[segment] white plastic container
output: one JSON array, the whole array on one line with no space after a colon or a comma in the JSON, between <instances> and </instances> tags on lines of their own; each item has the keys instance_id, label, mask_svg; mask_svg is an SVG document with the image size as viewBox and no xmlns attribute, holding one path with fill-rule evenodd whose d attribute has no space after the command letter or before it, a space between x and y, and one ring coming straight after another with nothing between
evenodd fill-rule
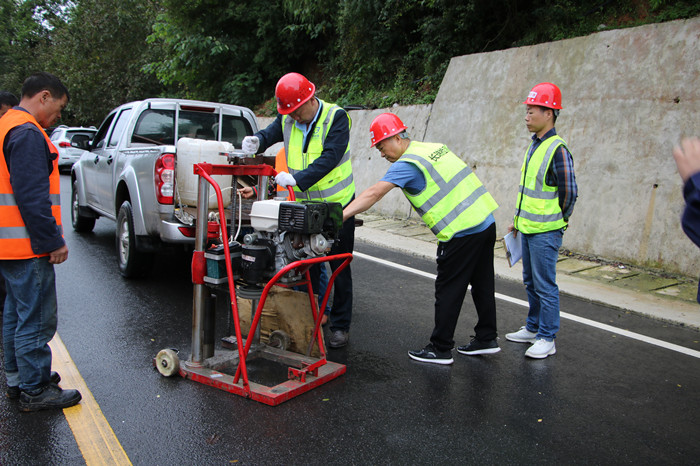
<instances>
[{"instance_id":1,"label":"white plastic container","mask_svg":"<svg viewBox=\"0 0 700 466\"><path fill-rule=\"evenodd\" d=\"M286 201L274 200L265 200L261 201L257 201L252 204L250 215L251 226L254 230L259 231L273 232L277 230L280 204Z\"/></svg>"},{"instance_id":2,"label":"white plastic container","mask_svg":"<svg viewBox=\"0 0 700 466\"><path fill-rule=\"evenodd\" d=\"M193 167L195 163L227 164L227 156L219 154L234 150L233 145L227 142L213 141L189 138L179 138L176 148L177 164L177 187L180 202L184 205L196 207L197 201L199 176L193 174ZM213 179L218 183L221 189L225 207L230 204L232 179L231 175L214 175ZM208 209L217 208L217 202L214 189L210 187Z\"/></svg>"}]
</instances>

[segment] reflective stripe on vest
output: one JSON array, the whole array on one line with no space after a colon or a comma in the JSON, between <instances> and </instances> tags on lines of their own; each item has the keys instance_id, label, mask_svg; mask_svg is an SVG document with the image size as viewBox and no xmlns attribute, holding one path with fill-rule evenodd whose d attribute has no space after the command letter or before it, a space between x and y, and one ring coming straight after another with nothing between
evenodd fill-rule
<instances>
[{"instance_id":1,"label":"reflective stripe on vest","mask_svg":"<svg viewBox=\"0 0 700 466\"><path fill-rule=\"evenodd\" d=\"M58 151L32 115L24 111L11 109L0 119L0 259L6 259L17 260L45 256L49 253L37 254L32 251L30 236L18 207L10 181L10 177L3 150L5 139L11 129L27 123L31 123L41 130L50 152L57 155L52 164L53 168L49 176L49 197L51 204L52 215L61 234L62 230L60 204L60 175L58 169Z\"/></svg>"},{"instance_id":2,"label":"reflective stripe on vest","mask_svg":"<svg viewBox=\"0 0 700 466\"><path fill-rule=\"evenodd\" d=\"M548 186L545 181L547 172L552 162L554 153L558 147L562 146L566 147L566 142L560 137L555 135L542 142L537 148L528 161L528 155L532 142L528 148L521 170L521 177L517 202L516 214L514 220L515 228L523 233L532 234L556 230L566 227L567 223L563 218L563 214L559 205L558 186Z\"/></svg>"},{"instance_id":3,"label":"reflective stripe on vest","mask_svg":"<svg viewBox=\"0 0 700 466\"><path fill-rule=\"evenodd\" d=\"M284 144L288 169L290 174L294 175L305 169L318 158L320 157L324 147L326 138L336 115L346 115L339 106L329 104L319 99L322 109L314 129L309 135L307 152L303 153L303 131L296 127L292 118L287 115L282 120ZM296 186L294 188L297 199L320 200L331 202L339 202L344 206L348 204L355 193L355 189L349 148L346 148L344 155L334 169L315 184L303 192Z\"/></svg>"},{"instance_id":4,"label":"reflective stripe on vest","mask_svg":"<svg viewBox=\"0 0 700 466\"><path fill-rule=\"evenodd\" d=\"M406 151L398 160L411 163L420 169L426 181L426 186L420 193L412 194L404 189L404 194L426 224L440 241L448 241L457 233L480 224L499 206L469 167L445 146L441 144L424 143L412 141Z\"/></svg>"}]
</instances>

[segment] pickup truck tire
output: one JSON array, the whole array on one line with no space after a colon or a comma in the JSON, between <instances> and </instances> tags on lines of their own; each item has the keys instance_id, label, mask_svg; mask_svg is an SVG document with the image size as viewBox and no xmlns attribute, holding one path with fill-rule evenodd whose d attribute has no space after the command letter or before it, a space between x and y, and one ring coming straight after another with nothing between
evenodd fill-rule
<instances>
[{"instance_id":1,"label":"pickup truck tire","mask_svg":"<svg viewBox=\"0 0 700 466\"><path fill-rule=\"evenodd\" d=\"M149 272L152 264L152 254L138 251L136 247L136 237L134 232L133 215L133 210L129 201L124 201L120 207L117 220L116 241L117 255L118 263L121 275L126 278L135 278L144 276Z\"/></svg>"},{"instance_id":2,"label":"pickup truck tire","mask_svg":"<svg viewBox=\"0 0 700 466\"><path fill-rule=\"evenodd\" d=\"M93 217L89 217L81 216L79 212L78 196L77 181L74 181L72 185L71 202L71 217L73 229L78 232L91 232L94 228L96 219Z\"/></svg>"}]
</instances>

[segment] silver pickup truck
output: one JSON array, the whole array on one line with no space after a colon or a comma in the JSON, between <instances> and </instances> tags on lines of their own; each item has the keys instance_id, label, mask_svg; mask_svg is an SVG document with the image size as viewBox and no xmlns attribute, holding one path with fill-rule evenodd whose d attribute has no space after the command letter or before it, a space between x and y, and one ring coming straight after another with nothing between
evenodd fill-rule
<instances>
[{"instance_id":1,"label":"silver pickup truck","mask_svg":"<svg viewBox=\"0 0 700 466\"><path fill-rule=\"evenodd\" d=\"M188 221L182 201L184 185L183 176L192 176L192 163L183 164L183 154L178 161L177 147L188 141L191 148L198 142L226 147L241 147L242 138L258 131L256 119L251 110L243 107L218 103L174 99L155 98L124 104L110 112L100 127L89 148L72 168L71 175L72 190L71 209L72 227L79 232L91 232L98 217L106 217L117 222L116 241L119 270L124 277L136 277L146 273L152 260L152 254L174 244L194 244L194 227L193 221ZM179 165L183 173L177 173Z\"/></svg>"}]
</instances>

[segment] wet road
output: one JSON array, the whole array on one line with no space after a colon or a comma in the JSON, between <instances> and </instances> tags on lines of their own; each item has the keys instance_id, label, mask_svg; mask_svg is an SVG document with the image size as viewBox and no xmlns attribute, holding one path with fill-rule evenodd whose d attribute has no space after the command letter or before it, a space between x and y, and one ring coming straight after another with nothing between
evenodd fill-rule
<instances>
[{"instance_id":1,"label":"wet road","mask_svg":"<svg viewBox=\"0 0 700 466\"><path fill-rule=\"evenodd\" d=\"M697 464L700 457L700 427L696 421L700 405L700 359L563 318L555 356L542 360L528 360L523 355L527 346L506 341L502 335L523 325L526 309L516 302L498 300L501 353L474 358L454 353L454 366L437 366L411 361L405 351L425 346L432 328L433 284L432 278L392 268L360 256L352 262L355 296L350 346L329 352L329 359L348 365L346 375L274 408L178 377L163 378L152 368L151 359L162 348L177 347L184 359L189 355L192 297L188 266L181 256L157 258L152 275L138 282L121 279L115 263L114 222L100 218L92 235L77 235L70 227L68 178L62 177L65 234L70 250L69 260L56 268L59 299L59 335L132 464L352 464L593 463L660 463ZM84 464L84 458L62 412L18 413L13 401L0 399L0 464ZM562 307L567 313L700 351L700 332L562 296ZM357 243L357 251L431 274L435 272L435 263ZM455 336L458 345L468 342L476 316L468 297ZM497 282L497 292L525 301L524 288L511 282ZM217 315L217 337L227 335L228 315L223 307Z\"/></svg>"}]
</instances>

